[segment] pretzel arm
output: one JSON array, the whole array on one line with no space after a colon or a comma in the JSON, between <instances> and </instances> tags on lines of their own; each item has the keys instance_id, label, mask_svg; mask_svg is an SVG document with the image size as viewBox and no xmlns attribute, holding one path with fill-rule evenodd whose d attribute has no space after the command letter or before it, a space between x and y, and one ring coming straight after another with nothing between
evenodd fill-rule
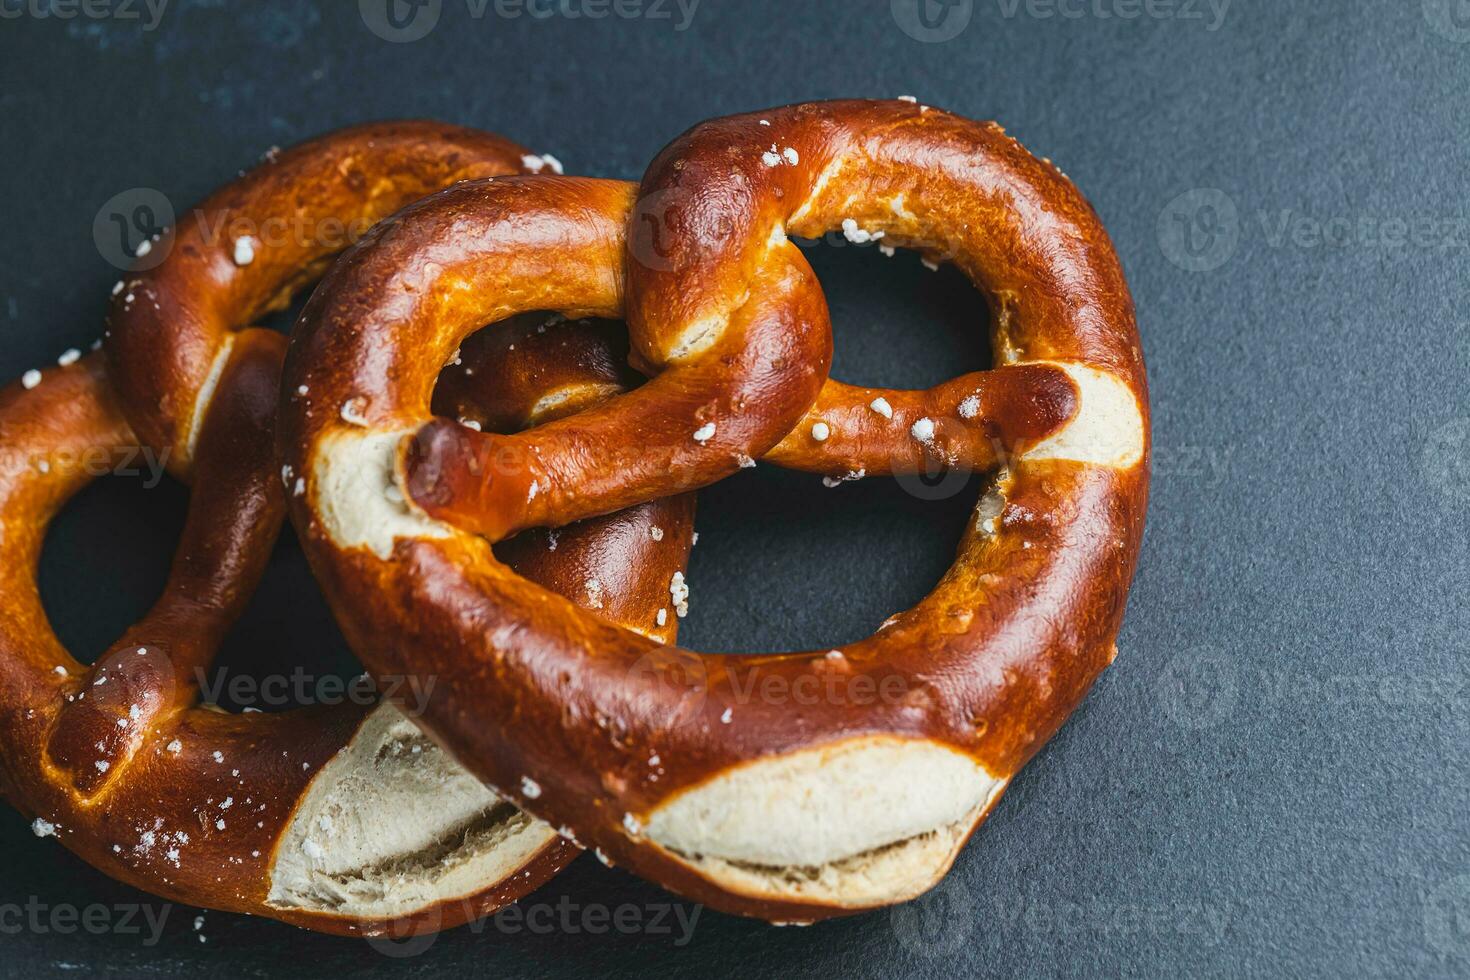
<instances>
[{"instance_id":1,"label":"pretzel arm","mask_svg":"<svg viewBox=\"0 0 1470 980\"><path fill-rule=\"evenodd\" d=\"M923 472L939 465L971 471L983 471L999 465L1062 428L1074 414L1078 404L1073 384L1063 370L1048 366L1024 365L965 375L925 391L862 388L830 380L800 424L761 459L784 467L848 478Z\"/></svg>"}]
</instances>

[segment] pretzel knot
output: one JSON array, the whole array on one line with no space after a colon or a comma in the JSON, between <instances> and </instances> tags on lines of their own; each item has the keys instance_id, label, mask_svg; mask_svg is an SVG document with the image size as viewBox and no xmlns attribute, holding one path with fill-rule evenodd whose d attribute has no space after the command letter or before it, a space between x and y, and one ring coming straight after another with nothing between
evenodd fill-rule
<instances>
[{"instance_id":1,"label":"pretzel knot","mask_svg":"<svg viewBox=\"0 0 1470 980\"><path fill-rule=\"evenodd\" d=\"M902 101L816 103L708 122L677 139L652 165L640 185L572 178L507 178L461 183L400 213L392 233L372 233L333 268L302 314L287 362L278 449L304 484L290 512L352 646L375 674L420 673L440 680L422 723L498 792L642 875L726 911L803 921L910 898L935 883L1015 774L1056 730L1111 659L1143 530L1149 455L1147 392L1130 297L1116 256L1096 216L1068 179L990 125ZM562 524L710 483L759 458L832 476L907 472L939 462L986 471L988 482L949 571L923 602L890 618L871 638L833 650L717 657L668 648L643 633L688 601L682 575L670 576L667 600L639 632L599 620L497 562L490 543L523 528ZM996 368L919 393L853 388L827 379L832 335L820 288L791 238L838 230L955 263L989 297ZM521 434L494 434L434 416L430 400L437 371L471 333L513 314L550 309L572 316L626 317L635 362L656 374L638 389ZM541 404L564 405L576 392L556 389Z\"/></svg>"},{"instance_id":2,"label":"pretzel knot","mask_svg":"<svg viewBox=\"0 0 1470 980\"><path fill-rule=\"evenodd\" d=\"M284 153L216 194L158 246L171 249L161 266L126 277L113 300L109 354L78 359L0 392L0 592L6 603L0 626L0 785L9 801L36 818L35 826L111 876L176 901L276 918L332 933L423 932L478 917L534 889L578 853L558 832L493 794L418 729L402 707L370 696L277 713L232 714L199 702L200 680L263 572L297 478L275 462L274 432L284 338L267 330L237 328L284 302L346 243L308 233L271 239L262 228L363 228L412 199L466 177L521 171L524 151L496 136L430 123L391 123L348 129ZM34 578L45 526L111 455L142 443L170 453L172 468L193 485L188 518L167 587L153 610L88 668L73 660L48 627ZM509 565L548 589L560 589L603 617L672 640L675 623L652 625L657 594L688 554L693 502L685 497L665 499L564 530L556 552L512 540L500 550ZM554 395L569 409L611 396L631 381L606 337L567 325L516 350L515 334L505 330L460 357L460 412L498 413L508 427L533 424L556 413L540 404ZM472 375L521 379L488 397ZM609 582L605 601L581 591L589 576ZM662 545L649 546L651 527L661 528ZM582 353L575 361L562 356L570 343Z\"/></svg>"}]
</instances>

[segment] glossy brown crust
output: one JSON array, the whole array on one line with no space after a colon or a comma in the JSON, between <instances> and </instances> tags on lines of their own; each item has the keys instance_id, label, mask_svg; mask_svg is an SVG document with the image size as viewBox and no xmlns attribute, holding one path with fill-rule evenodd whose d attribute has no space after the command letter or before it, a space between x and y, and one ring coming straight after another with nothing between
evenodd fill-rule
<instances>
[{"instance_id":1,"label":"glossy brown crust","mask_svg":"<svg viewBox=\"0 0 1470 980\"><path fill-rule=\"evenodd\" d=\"M167 386L203 383L197 369L227 349L186 470L194 486L188 518L165 592L151 611L90 667L79 666L58 643L41 608L34 576L46 525L60 507L114 457L138 446L100 355L47 373L33 391L15 384L0 394L0 528L0 691L0 787L16 807L51 824L64 845L107 874L175 901L272 917L324 932L370 934L432 931L482 916L538 887L578 852L558 837L505 879L389 923L266 905L274 850L315 775L354 735L369 709L352 703L273 714L234 715L198 705L197 680L255 588L281 524L290 477L274 461L274 419L285 338L266 330L225 331L259 312L259 296L298 285L308 274L287 269L289 257L311 264L326 255L302 240L258 248L249 271L223 271L185 232L162 266L130 281L113 326L114 362L132 363L129 389L161 413L143 415L182 446L176 408L192 401ZM432 124L404 123L359 127L289 151L212 198L197 214L201 230L235 218L254 228L375 215L417 182L504 169L512 146L497 137ZM611 620L672 642L677 622L655 623L660 586L687 558L693 499L659 501L582 525L552 553L506 541L509 562L530 579L566 593ZM549 347L528 357L485 345L462 360L464 410L482 416L491 408L528 421L535 401L553 391L549 378L609 394L605 369L617 348L604 333L580 343L588 358L569 369ZM475 370L489 377L524 377L485 406L475 401ZM576 588L597 575L619 587L603 605ZM656 526L668 545L654 552L645 544ZM197 315L233 309L240 317ZM408 160L417 147L429 160Z\"/></svg>"},{"instance_id":2,"label":"glossy brown crust","mask_svg":"<svg viewBox=\"0 0 1470 980\"><path fill-rule=\"evenodd\" d=\"M195 406L233 332L288 306L295 291L317 280L335 255L384 218L413 201L462 179L523 172L525 149L497 135L436 122L415 120L373 123L347 128L267 156L259 165L187 212L151 246L142 264L151 265L166 254L163 264L126 274L112 301L106 347L126 415L145 444L168 453L169 472L186 479L190 473ZM237 242L249 239L248 263L237 262Z\"/></svg>"},{"instance_id":3,"label":"glossy brown crust","mask_svg":"<svg viewBox=\"0 0 1470 980\"><path fill-rule=\"evenodd\" d=\"M611 321L569 321L560 317L522 317L467 339L452 364L443 371L433 399L440 416L470 420L486 431L513 433L585 410L645 380L627 367L627 333ZM667 588L672 574L686 567L693 530L695 495L689 492L556 528L534 528L494 545L495 556L517 573L562 595L597 603L604 616L667 644L676 638L677 620Z\"/></svg>"},{"instance_id":4,"label":"glossy brown crust","mask_svg":"<svg viewBox=\"0 0 1470 980\"><path fill-rule=\"evenodd\" d=\"M509 877L476 895L450 899L410 917L390 921L354 919L266 905L274 849L316 773L351 739L369 709L350 703L280 713L233 715L198 705L197 680L258 582L283 517L284 497L274 464L272 415L278 398L278 367L285 340L272 332L242 333L201 437L191 508L168 585L155 607L89 667L79 666L57 642L41 608L34 573L47 523L67 500L90 481L98 463L136 447L97 357L48 373L33 392L13 385L0 395L0 442L7 450L0 488L5 617L0 617L0 685L6 693L0 712L0 786L13 806L53 824L62 843L89 863L118 879L173 901L276 918L320 931L348 934L410 933L458 925L485 915L535 889L574 857L578 848L559 838ZM600 574L618 600L597 608L600 615L671 641L677 621L656 627L653 612L663 601L656 588L687 558L693 503L686 497L583 523L555 552L528 547L508 558L521 575L586 601L572 586ZM652 526L661 526L668 547L653 555L644 545ZM488 352L474 363L490 375L503 366Z\"/></svg>"},{"instance_id":5,"label":"glossy brown crust","mask_svg":"<svg viewBox=\"0 0 1470 980\"><path fill-rule=\"evenodd\" d=\"M194 498L171 582L154 610L88 668L76 663L51 633L34 578L46 525L67 499L90 481L96 463L138 445L120 412L99 357L48 372L32 392L13 385L0 394L0 435L10 460L0 484L0 517L6 530L3 592L8 613L0 619L0 682L4 689L0 766L6 798L20 810L49 822L64 845L106 874L173 901L272 916L323 930L349 932L356 924L266 907L272 850L312 777L352 736L366 711L356 706L239 716L193 706L194 666L207 667L218 639L254 588L285 506L268 454L259 453L274 407L280 341L256 344L256 336L245 338L209 420L210 439L202 443L197 478L220 487ZM180 590L194 575L186 566L202 559L213 577L196 596ZM241 538L235 511L258 522ZM229 458L234 449L254 454L253 458Z\"/></svg>"},{"instance_id":6,"label":"glossy brown crust","mask_svg":"<svg viewBox=\"0 0 1470 980\"><path fill-rule=\"evenodd\" d=\"M793 419L809 418L817 387L788 361L799 356L825 376L827 324L806 269L775 231L815 237L850 218L891 241L958 264L990 297L996 361L973 416L948 401L956 390L902 398L902 412L931 412L938 433L970 420L1019 433L990 487L999 506L967 527L953 567L926 598L868 639L834 651L721 657L667 648L587 616L508 571L474 533L399 539L389 559L338 542L323 522L315 480L291 508L310 557L356 651L378 673L417 671L445 677L425 724L490 784L510 793L529 774L542 791L523 805L638 873L725 910L780 920L808 920L855 910L819 902L765 898L715 883L640 834L642 818L679 794L748 763L876 735L943 743L979 762L992 777L1006 781L1047 741L1111 659L1142 534L1148 482L1147 395L1131 300L1111 242L1087 202L1058 170L1032 157L998 128L900 101L809 104L701 124L661 154L642 184L661 236L657 263L639 262L636 207L627 273L628 316L636 360L660 366L686 326L717 311L736 311L708 355L679 359L639 391L515 441L476 433L444 421L425 424L433 367L479 325L531 308L616 316L624 258L615 225L630 203L626 187L592 180L512 179L461 185L413 207L401 219L412 235L367 239L340 262L307 306L288 360L286 392L308 384L310 395L285 399L280 451L307 472L325 437L344 430L337 406L356 398L368 430L417 432L406 463L410 494L430 512L493 539L521 526L556 523L705 481L776 445ZM1058 366L1055 361L1111 376L1134 407L1136 452L1120 466L1025 454L1030 443L1072 419L1081 396ZM899 697L802 706L747 695L772 679L790 689L835 678L844 691L899 689ZM857 448L909 466L901 438L853 421ZM778 393L745 383L778 363L791 382ZM819 411L855 411L853 394L839 389ZM773 140L801 164L769 164L764 152ZM786 442L783 463L806 465L800 445ZM705 420L719 423L706 444L689 436ZM984 451L977 441L955 440L955 454ZM835 461L824 446L814 467Z\"/></svg>"},{"instance_id":7,"label":"glossy brown crust","mask_svg":"<svg viewBox=\"0 0 1470 980\"><path fill-rule=\"evenodd\" d=\"M388 234L372 236L335 266L325 297L352 296L343 309L306 316L332 316L338 322L303 339L300 360L337 362L314 393L296 400L334 417L347 405L362 406L368 425L413 425L418 429L406 459L408 494L431 515L496 539L529 527L558 525L710 483L770 450L768 410L790 428L785 402L808 389L803 380L816 362L824 379L828 353L811 353L811 331L822 332L821 351L830 347L830 328L820 291L795 290L785 308L755 299L740 308L721 340L701 356L670 368L628 395L514 437L476 430L428 413L430 373L485 323L549 307L575 316L622 317L625 261L628 222L637 220L632 185L604 180L540 177L467 182L403 211ZM969 375L926 392L860 389L825 380L814 415L809 395L796 419L807 421L774 449L772 458L788 466L837 475L863 470L873 475L920 470L938 460L981 469L1059 429L1076 411L1072 382L1054 366L1034 365ZM916 444L903 421L933 414L938 428L934 441ZM809 437L811 423L826 418L833 434L821 443ZM982 410L964 418L955 406L975 394ZM885 396L896 413L886 420L869 406ZM792 245L793 259L780 261L783 270L805 264Z\"/></svg>"}]
</instances>

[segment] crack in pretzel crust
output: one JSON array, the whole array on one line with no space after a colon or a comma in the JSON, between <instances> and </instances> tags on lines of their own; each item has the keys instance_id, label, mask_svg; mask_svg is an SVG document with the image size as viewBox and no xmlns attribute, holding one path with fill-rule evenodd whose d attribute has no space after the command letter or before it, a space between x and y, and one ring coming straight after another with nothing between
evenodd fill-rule
<instances>
[{"instance_id":1,"label":"crack in pretzel crust","mask_svg":"<svg viewBox=\"0 0 1470 980\"><path fill-rule=\"evenodd\" d=\"M1050 362L1067 373L1077 387L1079 404L1077 413L1065 427L1032 446L1024 455L1029 460L1062 460L1108 467L1125 471L1137 466L1144 457L1147 442L1146 423L1136 393L1124 380L1111 373L1084 364Z\"/></svg>"},{"instance_id":2,"label":"crack in pretzel crust","mask_svg":"<svg viewBox=\"0 0 1470 980\"><path fill-rule=\"evenodd\" d=\"M735 767L664 802L650 815L642 834L711 882L760 900L818 902L857 908L906 900L929 888L942 876L978 818L1005 786L971 758L940 743L872 737L796 752ZM773 836L773 826L790 832Z\"/></svg>"},{"instance_id":3,"label":"crack in pretzel crust","mask_svg":"<svg viewBox=\"0 0 1470 980\"><path fill-rule=\"evenodd\" d=\"M903 102L810 103L703 123L670 144L640 184L565 177L464 182L400 215L401 236L361 242L334 267L300 320L287 366L286 389L308 392L283 403L278 450L309 482L290 513L355 651L376 673L430 672L443 679L421 722L471 771L538 818L569 830L608 860L714 908L779 921L809 921L903 900L934 884L1014 775L1058 729L1112 659L1142 534L1149 478L1149 400L1131 301L1118 259L1096 215L1070 182L990 124ZM829 650L724 656L689 652L595 620L494 561L489 545L532 527L547 550L580 519L712 482L758 459L839 478L956 468L988 479L950 569L922 602L891 617L872 637ZM826 377L832 346L824 299L791 236L816 237L837 228L954 264L990 299L996 367L916 393L845 386ZM544 309L627 320L631 361L659 369L648 383L619 398L515 436L474 430L430 406L432 373L488 322ZM365 430L403 441L393 488L439 524L432 535L374 517L372 535L343 517L378 506L353 496L381 492L390 467L377 458L372 480L329 479L341 451L339 407L353 398L370 407ZM665 615L689 602L682 575L668 582ZM619 593L599 582L600 602Z\"/></svg>"},{"instance_id":4,"label":"crack in pretzel crust","mask_svg":"<svg viewBox=\"0 0 1470 980\"><path fill-rule=\"evenodd\" d=\"M498 797L447 755L393 705L380 705L366 718L352 740L320 770L303 796L273 855L267 901L273 908L325 912L364 920L397 919L446 902L471 902L484 883L507 880L558 839L555 831Z\"/></svg>"},{"instance_id":5,"label":"crack in pretzel crust","mask_svg":"<svg viewBox=\"0 0 1470 980\"><path fill-rule=\"evenodd\" d=\"M987 800L952 823L837 860L820 864L764 865L664 849L670 860L680 863L715 889L738 894L753 903L781 907L823 906L855 911L908 901L921 895L943 878L971 834L1001 795L1007 782L998 780Z\"/></svg>"},{"instance_id":6,"label":"crack in pretzel crust","mask_svg":"<svg viewBox=\"0 0 1470 980\"><path fill-rule=\"evenodd\" d=\"M401 489L397 470L399 446L410 431L373 431L357 428L340 428L324 438L314 459L310 486L325 529L339 546L346 548L365 548L381 559L387 559L399 540L426 540L450 536L452 527L427 516Z\"/></svg>"}]
</instances>

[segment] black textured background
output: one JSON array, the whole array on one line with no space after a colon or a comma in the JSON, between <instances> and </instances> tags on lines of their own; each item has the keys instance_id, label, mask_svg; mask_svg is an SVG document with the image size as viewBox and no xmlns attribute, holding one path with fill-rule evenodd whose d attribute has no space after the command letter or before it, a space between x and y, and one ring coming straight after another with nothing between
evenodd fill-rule
<instances>
[{"instance_id":1,"label":"black textured background","mask_svg":"<svg viewBox=\"0 0 1470 980\"><path fill-rule=\"evenodd\" d=\"M426 115L501 131L587 174L635 178L660 146L702 118L811 98L908 95L977 118L993 118L1072 175L1103 216L1128 269L1150 366L1157 452L1150 525L1117 661L1062 733L1031 763L936 893L908 907L806 929L780 929L700 911L690 937L664 907L671 896L586 858L530 900L550 931L500 921L443 935L427 949L383 950L251 919L163 905L94 873L7 809L0 816L0 972L22 975L372 975L1049 976L1465 976L1470 969L1470 687L1465 683L1469 418L1466 283L1470 268L1470 2L1456 0L929 0L931 33L915 27L911 0L701 0L686 25L677 3L619 0L636 18L509 17L451 0L426 38L398 44L375 37L352 0L288 3L170 0L153 29L140 2L101 20L48 0L0 0L0 377L12 378L96 337L114 269L93 237L94 217L115 194L146 187L182 210L266 151L357 120ZM944 569L974 488L931 502L878 479L826 491L815 478L759 468L703 493L686 641L697 649L797 649L856 639L924 592ZM837 376L896 386L930 384L985 360L982 304L959 277L831 242L808 250L827 288L838 332ZM123 478L91 488L59 520L42 564L45 597L62 638L89 659L152 601L182 519L183 491ZM233 671L355 670L290 539L223 658ZM6 909L143 903L166 920L161 936L33 928ZM596 934L581 926L587 908L628 906L643 928Z\"/></svg>"}]
</instances>

